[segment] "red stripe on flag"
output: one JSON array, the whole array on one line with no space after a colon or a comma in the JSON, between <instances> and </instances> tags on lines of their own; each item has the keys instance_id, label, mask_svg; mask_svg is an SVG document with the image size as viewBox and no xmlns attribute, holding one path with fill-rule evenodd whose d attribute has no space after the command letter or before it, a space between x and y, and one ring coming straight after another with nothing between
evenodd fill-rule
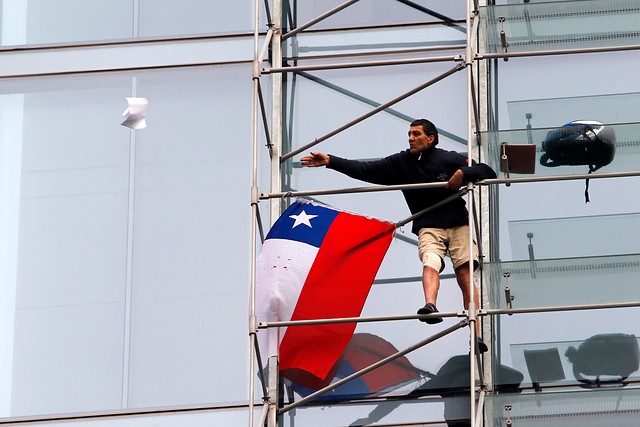
<instances>
[{"instance_id":1,"label":"red stripe on flag","mask_svg":"<svg viewBox=\"0 0 640 427\"><path fill-rule=\"evenodd\" d=\"M371 286L390 243L395 226L392 224L342 212L338 215L329 229L306 279L292 316L292 320L300 320L349 317L356 317L360 315ZM332 368L347 346L356 326L355 322L348 324L300 326L288 327L280 345L280 370L290 369L306 371L323 381L327 379Z\"/></svg>"}]
</instances>

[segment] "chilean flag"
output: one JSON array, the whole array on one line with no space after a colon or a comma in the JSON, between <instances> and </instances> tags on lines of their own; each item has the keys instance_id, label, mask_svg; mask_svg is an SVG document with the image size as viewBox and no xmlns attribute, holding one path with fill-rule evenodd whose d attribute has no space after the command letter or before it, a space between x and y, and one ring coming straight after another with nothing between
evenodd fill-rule
<instances>
[{"instance_id":1,"label":"chilean flag","mask_svg":"<svg viewBox=\"0 0 640 427\"><path fill-rule=\"evenodd\" d=\"M269 231L257 261L256 280L256 315L259 322L356 317L360 315L371 286L394 234L396 224L341 211L319 204L299 199L286 210ZM279 364L282 375L299 384L315 387L326 385L333 377L337 368L337 362L351 340L356 323L270 328L258 334L261 352L265 359L273 355L279 355Z\"/></svg>"}]
</instances>

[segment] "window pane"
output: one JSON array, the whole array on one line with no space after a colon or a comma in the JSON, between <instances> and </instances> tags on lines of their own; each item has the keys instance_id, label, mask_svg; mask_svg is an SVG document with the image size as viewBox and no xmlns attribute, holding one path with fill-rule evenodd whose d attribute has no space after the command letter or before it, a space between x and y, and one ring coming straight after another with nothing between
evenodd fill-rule
<instances>
[{"instance_id":1,"label":"window pane","mask_svg":"<svg viewBox=\"0 0 640 427\"><path fill-rule=\"evenodd\" d=\"M251 85L237 84L248 72L245 65L141 74L38 79L38 83L17 80L5 85L0 104L12 121L2 121L2 165L21 164L11 180L3 176L2 217L20 229L14 240L3 241L3 252L15 258L13 265L3 260L4 301L2 317L13 333L3 335L0 369L11 380L2 383L2 417L246 400L248 256L250 148ZM132 89L150 100L147 128L133 132L119 124Z\"/></svg>"},{"instance_id":2,"label":"window pane","mask_svg":"<svg viewBox=\"0 0 640 427\"><path fill-rule=\"evenodd\" d=\"M482 48L489 53L503 52L505 48L510 52L517 52L541 50L632 45L639 42L637 27L638 13L637 3L633 0L609 0L605 1L583 1L578 5L574 2L557 1L531 4L527 1L516 4L480 7L480 13L486 44Z\"/></svg>"},{"instance_id":3,"label":"window pane","mask_svg":"<svg viewBox=\"0 0 640 427\"><path fill-rule=\"evenodd\" d=\"M219 2L203 0L140 0L140 37L209 34L215 34L249 32L253 30L253 1L229 2ZM266 31L267 27L265 20L261 17L262 31ZM260 2L261 12L264 17L264 3Z\"/></svg>"},{"instance_id":4,"label":"window pane","mask_svg":"<svg viewBox=\"0 0 640 427\"><path fill-rule=\"evenodd\" d=\"M147 37L162 37L250 32L254 29L253 1L222 3L203 0L139 0L113 0L106 2L90 2L79 0L61 0L53 2L44 0L5 0L1 3L0 14L2 28L1 44L5 46L31 44L40 44L101 41ZM261 30L266 31L264 6L261 6Z\"/></svg>"},{"instance_id":5,"label":"window pane","mask_svg":"<svg viewBox=\"0 0 640 427\"><path fill-rule=\"evenodd\" d=\"M382 0L355 3L313 26L312 29L323 28L336 28L354 26L433 22L456 20L465 20L466 1L462 0L450 0L446 2L435 0L421 0L409 2L391 2ZM292 28L312 20L343 4L343 0L326 0L304 1L293 0L289 2L293 11L285 16L291 16L295 23L294 25L288 25Z\"/></svg>"},{"instance_id":6,"label":"window pane","mask_svg":"<svg viewBox=\"0 0 640 427\"><path fill-rule=\"evenodd\" d=\"M246 81L247 65L144 74L140 75L138 93L150 99L148 127L138 133L136 160L136 195L134 212L133 301L130 407L217 402L244 401L247 397L247 305L248 279L248 252L250 213L248 205L251 158L251 127L246 118L251 116L251 85L240 84Z\"/></svg>"},{"instance_id":7,"label":"window pane","mask_svg":"<svg viewBox=\"0 0 640 427\"><path fill-rule=\"evenodd\" d=\"M58 43L84 41L106 40L133 37L133 9L131 0L116 0L105 2L90 2L74 0L62 0L53 2L44 0L3 0L1 9L2 21L2 46L29 44Z\"/></svg>"},{"instance_id":8,"label":"window pane","mask_svg":"<svg viewBox=\"0 0 640 427\"><path fill-rule=\"evenodd\" d=\"M3 131L10 130L15 138L3 142L22 145L18 160L22 166L20 178L12 183L20 208L17 250L16 281L5 284L16 288L14 340L3 344L12 349L9 360L3 360L3 369L12 371L12 380L3 384L11 399L10 414L17 415L66 412L118 407L121 401L123 361L124 296L126 269L128 161L128 133L114 122L112 113L122 109L123 97L129 89L128 78L104 77L98 80L77 77L73 79L44 79L29 92L3 96L23 98L22 106L14 105L12 122L3 122ZM5 91L22 89L20 83L5 86Z\"/></svg>"}]
</instances>

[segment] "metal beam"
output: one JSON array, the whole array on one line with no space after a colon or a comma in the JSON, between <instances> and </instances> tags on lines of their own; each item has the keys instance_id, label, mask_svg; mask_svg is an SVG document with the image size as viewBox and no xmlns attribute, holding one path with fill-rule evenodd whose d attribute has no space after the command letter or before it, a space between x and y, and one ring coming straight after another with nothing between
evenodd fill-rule
<instances>
[{"instance_id":1,"label":"metal beam","mask_svg":"<svg viewBox=\"0 0 640 427\"><path fill-rule=\"evenodd\" d=\"M538 50L523 52L513 52L491 53L479 53L475 55L474 59L479 60L499 58L505 59L523 57L542 56L561 55L576 54L599 53L613 52L635 50L640 50L640 44L632 44L634 45L615 46L584 48L561 49Z\"/></svg>"},{"instance_id":2,"label":"metal beam","mask_svg":"<svg viewBox=\"0 0 640 427\"><path fill-rule=\"evenodd\" d=\"M424 188L444 187L445 183L423 183L419 184L412 184L380 186L360 187L320 190L295 191L271 193L261 193L260 199L291 197L303 197L317 195L329 195L387 191L404 190L410 190ZM512 184L522 183L541 182L568 181L576 180L633 177L640 177L640 171L634 171L632 172L618 172L568 175L560 176L529 177L515 178L499 178L482 180L475 183L476 186L481 185Z\"/></svg>"},{"instance_id":3,"label":"metal beam","mask_svg":"<svg viewBox=\"0 0 640 427\"><path fill-rule=\"evenodd\" d=\"M640 307L640 301L634 301L632 302L608 303L578 304L576 305L566 305L542 307L515 308L495 309L481 310L479 314L484 316L497 315L501 315L505 314L510 315L514 314L535 313L565 311L576 311L596 309L608 309L623 308Z\"/></svg>"},{"instance_id":4,"label":"metal beam","mask_svg":"<svg viewBox=\"0 0 640 427\"><path fill-rule=\"evenodd\" d=\"M258 322L257 329L264 329L278 327L288 327L331 324L354 323L364 323L405 320L425 319L431 317L440 317L444 318L453 317L467 317L466 311L460 312L438 312L437 314L421 315L368 316L364 317L335 318L291 321ZM640 301L635 301L631 302L609 303L602 303L540 307L517 308L511 309L482 309L478 310L478 316L505 315L564 311L576 311L596 309L610 309L640 307Z\"/></svg>"},{"instance_id":5,"label":"metal beam","mask_svg":"<svg viewBox=\"0 0 640 427\"><path fill-rule=\"evenodd\" d=\"M386 321L408 320L425 319L436 317L448 318L449 317L467 317L466 312L463 311L459 312L441 312L425 315L419 315L415 314L409 315L378 316L362 317L335 318L289 321L258 322L257 329L264 329L278 327L288 327L333 324L354 323L366 323Z\"/></svg>"},{"instance_id":6,"label":"metal beam","mask_svg":"<svg viewBox=\"0 0 640 427\"><path fill-rule=\"evenodd\" d=\"M300 66L290 66L278 68L262 68L262 74L297 72L305 71L328 70L369 67L400 65L423 63L448 62L460 62L464 61L464 57L459 54L455 55L423 57L399 59L387 60L371 61L351 62Z\"/></svg>"}]
</instances>

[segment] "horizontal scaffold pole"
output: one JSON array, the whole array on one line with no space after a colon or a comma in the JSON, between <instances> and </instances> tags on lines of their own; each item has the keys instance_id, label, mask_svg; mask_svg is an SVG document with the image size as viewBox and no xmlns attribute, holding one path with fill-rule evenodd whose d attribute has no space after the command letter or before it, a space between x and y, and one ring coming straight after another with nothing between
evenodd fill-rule
<instances>
[{"instance_id":1,"label":"horizontal scaffold pole","mask_svg":"<svg viewBox=\"0 0 640 427\"><path fill-rule=\"evenodd\" d=\"M633 50L640 50L640 44L630 44L632 45L609 46L586 48L551 49L547 50L535 50L523 52L508 52L476 54L474 59L479 60L490 59L528 57L560 55L576 54L599 53L613 52Z\"/></svg>"},{"instance_id":2,"label":"horizontal scaffold pole","mask_svg":"<svg viewBox=\"0 0 640 427\"><path fill-rule=\"evenodd\" d=\"M482 309L477 313L482 316L499 315L506 314L508 315L517 314L536 313L547 312L574 311L600 309L610 309L640 307L640 301L631 301L633 302L603 303L582 304L570 305L563 305L543 307L506 308L504 309Z\"/></svg>"},{"instance_id":3,"label":"horizontal scaffold pole","mask_svg":"<svg viewBox=\"0 0 640 427\"><path fill-rule=\"evenodd\" d=\"M444 187L447 183L423 183L413 184L378 186L358 187L335 189L320 190L294 191L270 193L262 193L260 197L263 200L275 198L294 197L303 197L315 195L345 194L371 192L415 189Z\"/></svg>"},{"instance_id":4,"label":"horizontal scaffold pole","mask_svg":"<svg viewBox=\"0 0 640 427\"><path fill-rule=\"evenodd\" d=\"M467 310L457 312L442 312L426 315L414 315L376 316L337 318L313 319L306 320L284 321L262 322L257 323L257 330L279 327L290 327L332 324L355 323L363 323L406 320L425 319L431 317L439 317L443 318L458 317L467 317ZM612 309L640 307L640 301L634 301L630 302L608 303L600 303L573 305L564 305L544 307L535 307L504 309L478 309L478 316L485 316L535 313L548 312L575 311L597 309Z\"/></svg>"},{"instance_id":5,"label":"horizontal scaffold pole","mask_svg":"<svg viewBox=\"0 0 640 427\"><path fill-rule=\"evenodd\" d=\"M516 178L504 178L488 179L478 182L478 184L490 185L495 184L506 184L538 182L544 182L565 181L590 179L619 178L640 176L640 170L634 171L618 172L575 174L567 175L545 176L518 177Z\"/></svg>"},{"instance_id":6,"label":"horizontal scaffold pole","mask_svg":"<svg viewBox=\"0 0 640 427\"><path fill-rule=\"evenodd\" d=\"M420 183L418 184L390 185L386 186L382 185L365 187L357 187L336 189L297 191L292 191L272 193L261 193L260 199L265 200L274 198L295 197L303 197L319 195L352 194L350 193L374 192L404 190L410 190L424 188L444 187L447 183ZM640 170L636 171L583 174L564 175L554 176L540 176L509 178L499 178L482 180L475 183L475 185L487 185L510 184L538 182L548 182L593 179L615 178L636 177L640 176Z\"/></svg>"},{"instance_id":7,"label":"horizontal scaffold pole","mask_svg":"<svg viewBox=\"0 0 640 427\"><path fill-rule=\"evenodd\" d=\"M455 55L433 56L386 60L349 62L300 66L291 66L276 68L262 68L262 74L287 73L305 71L313 71L352 68L384 66L413 64L422 63L449 62L464 62L464 57L460 54Z\"/></svg>"},{"instance_id":8,"label":"horizontal scaffold pole","mask_svg":"<svg viewBox=\"0 0 640 427\"><path fill-rule=\"evenodd\" d=\"M439 317L443 318L452 317L467 317L466 310L459 312L441 312L425 315L419 315L415 314L409 315L380 316L360 317L314 319L305 320L285 321L260 322L256 325L258 329L265 329L279 327L288 327L333 324L356 323L364 323L388 321L425 319Z\"/></svg>"}]
</instances>

